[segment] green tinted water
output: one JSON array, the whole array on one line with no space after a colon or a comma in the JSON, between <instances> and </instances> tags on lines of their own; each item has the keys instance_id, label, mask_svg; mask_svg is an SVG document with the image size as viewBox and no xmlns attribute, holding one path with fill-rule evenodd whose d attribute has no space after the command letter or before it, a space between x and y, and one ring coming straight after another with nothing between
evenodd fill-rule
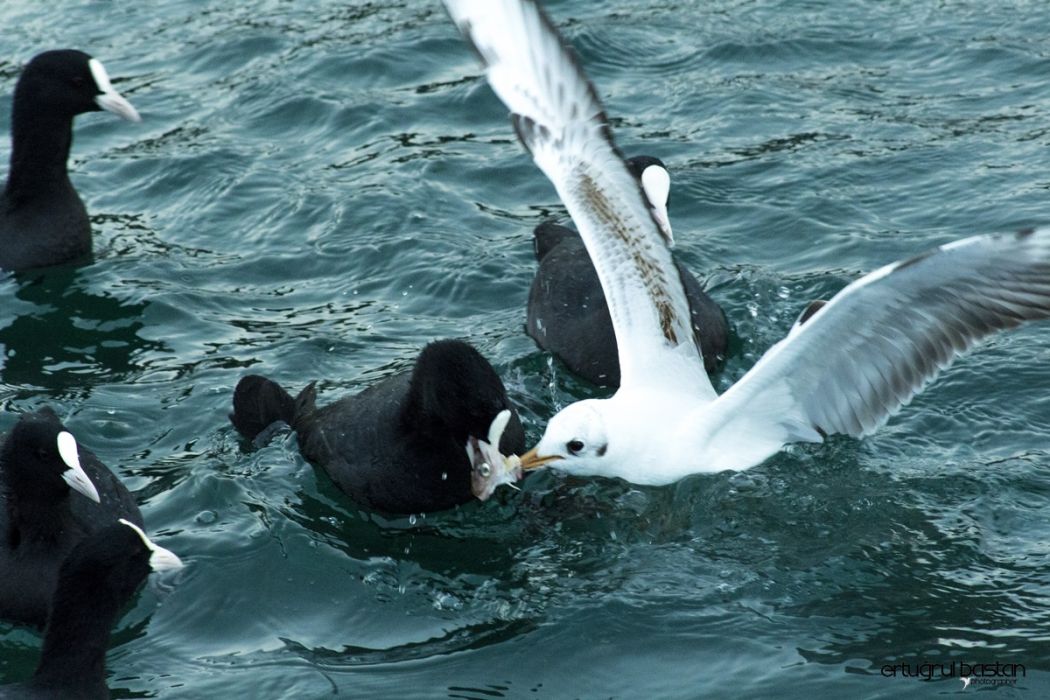
<instances>
[{"instance_id":1,"label":"green tinted water","mask_svg":"<svg viewBox=\"0 0 1050 700\"><path fill-rule=\"evenodd\" d=\"M101 2L8 0L0 8L0 131L8 132L11 91L20 65L42 49L71 45L97 55L145 118L138 126L93 113L77 122L72 170L95 223L97 260L91 266L0 280L1 430L45 402L136 491L151 533L191 564L170 592L150 587L118 624L107 663L114 697L208 697L897 697L961 691L957 677L930 684L880 673L899 663L1025 663L1028 695L1046 694L1050 667L1050 495L1048 325L997 338L958 364L874 438L787 451L748 473L695 477L658 489L540 474L515 493L453 512L390 520L360 512L300 458L292 438L246 453L226 421L233 385L248 371L263 372L295 389L316 378L325 402L408 366L426 341L447 336L469 339L498 367L535 440L554 409L594 391L569 377L523 334L524 305L533 270L530 229L561 208L554 191L515 142L504 110L479 77L480 70L437 2ZM809 299L829 296L863 272L962 236L1047 222L1050 15L1041 3L688 2L596 0L547 4L598 85L624 151L663 157L674 175L671 210L680 255L708 284L736 328L735 351L717 382L727 387L784 333ZM35 665L40 639L27 631L0 624L0 682L24 678Z\"/></svg>"}]
</instances>

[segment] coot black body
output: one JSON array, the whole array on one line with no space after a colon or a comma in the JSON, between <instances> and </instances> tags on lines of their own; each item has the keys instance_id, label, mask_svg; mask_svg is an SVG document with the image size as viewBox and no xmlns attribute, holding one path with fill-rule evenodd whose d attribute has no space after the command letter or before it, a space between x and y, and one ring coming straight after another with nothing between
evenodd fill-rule
<instances>
[{"instance_id":1,"label":"coot black body","mask_svg":"<svg viewBox=\"0 0 1050 700\"><path fill-rule=\"evenodd\" d=\"M133 498L126 488L92 452L73 443L73 452L78 454L82 477L74 478L75 471L58 451L58 438L63 433L68 434L58 417L48 408L22 416L0 446L0 619L42 627L45 622L59 567L66 556L82 538L122 518L142 526L142 516ZM99 500L93 500L92 490Z\"/></svg>"},{"instance_id":2,"label":"coot black body","mask_svg":"<svg viewBox=\"0 0 1050 700\"><path fill-rule=\"evenodd\" d=\"M473 347L457 340L431 342L421 353L413 370L386 378L360 393L317 408L315 386L311 384L295 399L275 382L256 375L244 377L236 387L231 421L245 437L254 440L276 421L286 422L297 434L302 455L309 461L323 468L345 493L367 509L400 514L440 511L474 500L473 469L468 447L471 440L486 441L491 426L502 411L512 412L498 445L503 454L524 452L524 430L495 370Z\"/></svg>"},{"instance_id":3,"label":"coot black body","mask_svg":"<svg viewBox=\"0 0 1050 700\"><path fill-rule=\"evenodd\" d=\"M553 222L545 222L536 227L534 234L535 251L539 266L529 292L526 327L528 335L543 349L555 355L574 373L599 386L618 387L620 382L618 348L607 303L598 277L582 239L577 232ZM695 339L701 349L706 370L710 373L718 368L728 349L729 329L724 312L704 291L698 280L676 260L675 264L682 281L691 310Z\"/></svg>"},{"instance_id":4,"label":"coot black body","mask_svg":"<svg viewBox=\"0 0 1050 700\"><path fill-rule=\"evenodd\" d=\"M112 523L81 540L64 560L59 571L39 664L32 678L27 681L0 687L0 698L35 700L79 699L96 700L108 698L109 693L105 680L105 656L111 629L118 615L151 571L181 569L182 563L175 555L151 542L141 531L125 520Z\"/></svg>"},{"instance_id":5,"label":"coot black body","mask_svg":"<svg viewBox=\"0 0 1050 700\"><path fill-rule=\"evenodd\" d=\"M0 269L17 271L75 261L89 256L92 249L91 227L86 209L68 176L67 163L72 143L72 125L74 117L83 113L105 109L133 121L139 121L139 114L112 86L101 63L79 50L54 50L37 55L26 66L15 88L12 111L12 147L7 181L0 198Z\"/></svg>"}]
</instances>

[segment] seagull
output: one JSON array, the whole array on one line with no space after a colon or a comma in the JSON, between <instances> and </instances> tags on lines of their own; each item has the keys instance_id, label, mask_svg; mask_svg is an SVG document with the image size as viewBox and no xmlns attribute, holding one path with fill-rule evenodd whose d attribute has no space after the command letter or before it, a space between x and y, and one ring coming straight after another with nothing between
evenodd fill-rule
<instances>
[{"instance_id":1,"label":"seagull","mask_svg":"<svg viewBox=\"0 0 1050 700\"><path fill-rule=\"evenodd\" d=\"M539 347L557 357L572 372L594 384L616 389L620 382L617 345L612 322L598 276L582 239L571 229L548 220L535 227L533 241L538 267L529 290L526 319L526 331ZM702 352L706 370L711 374L717 370L728 353L729 325L723 310L704 290L703 284L677 259L675 263L682 281L693 320L694 337ZM671 179L663 162L653 156L636 156L627 159L628 168L640 182L655 217L670 234L667 205Z\"/></svg>"},{"instance_id":2,"label":"seagull","mask_svg":"<svg viewBox=\"0 0 1050 700\"><path fill-rule=\"evenodd\" d=\"M860 437L872 434L961 353L994 332L1050 316L1050 228L962 239L879 269L853 282L828 301L811 303L782 340L771 347L744 376L720 396L711 385L692 335L685 293L670 254L671 239L615 145L609 122L592 84L544 11L532 0L444 0L451 17L483 61L490 86L511 111L515 133L553 185L578 228L600 278L613 321L622 373L621 386L611 398L584 400L566 406L551 419L537 445L519 458L523 470L547 465L575 475L616 477L642 485L664 485L692 474L747 469L763 462L791 442L819 443L832 433ZM506 466L519 466L512 456Z\"/></svg>"}]
</instances>

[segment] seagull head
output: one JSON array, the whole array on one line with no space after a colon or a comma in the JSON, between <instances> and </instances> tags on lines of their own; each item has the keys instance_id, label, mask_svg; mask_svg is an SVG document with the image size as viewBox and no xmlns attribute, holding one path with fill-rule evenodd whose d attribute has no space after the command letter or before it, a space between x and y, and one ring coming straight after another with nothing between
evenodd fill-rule
<instances>
[{"instance_id":1,"label":"seagull head","mask_svg":"<svg viewBox=\"0 0 1050 700\"><path fill-rule=\"evenodd\" d=\"M607 400L589 399L571 404L556 414L551 420L538 444L521 457L521 467L525 470L535 469L549 464L557 469L576 475L600 475L608 473L609 432L605 412Z\"/></svg>"}]
</instances>

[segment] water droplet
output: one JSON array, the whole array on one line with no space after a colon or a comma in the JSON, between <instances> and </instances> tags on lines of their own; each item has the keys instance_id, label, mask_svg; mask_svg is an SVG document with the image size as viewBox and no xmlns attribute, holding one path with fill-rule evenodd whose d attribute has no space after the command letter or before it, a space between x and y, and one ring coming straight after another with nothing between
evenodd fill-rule
<instances>
[{"instance_id":1,"label":"water droplet","mask_svg":"<svg viewBox=\"0 0 1050 700\"><path fill-rule=\"evenodd\" d=\"M438 592L435 596L433 603L433 607L438 610L457 610L462 607L462 603L456 596L451 593L445 592Z\"/></svg>"},{"instance_id":2,"label":"water droplet","mask_svg":"<svg viewBox=\"0 0 1050 700\"><path fill-rule=\"evenodd\" d=\"M446 481L448 477L448 476L447 472L442 472L441 476L441 480L444 481Z\"/></svg>"},{"instance_id":3,"label":"water droplet","mask_svg":"<svg viewBox=\"0 0 1050 700\"><path fill-rule=\"evenodd\" d=\"M411 525L415 525L417 521L417 517L413 514L409 516L409 524Z\"/></svg>"},{"instance_id":4,"label":"water droplet","mask_svg":"<svg viewBox=\"0 0 1050 700\"><path fill-rule=\"evenodd\" d=\"M207 525L214 523L218 517L214 511L206 510L201 512L196 516L195 520L198 524Z\"/></svg>"}]
</instances>

